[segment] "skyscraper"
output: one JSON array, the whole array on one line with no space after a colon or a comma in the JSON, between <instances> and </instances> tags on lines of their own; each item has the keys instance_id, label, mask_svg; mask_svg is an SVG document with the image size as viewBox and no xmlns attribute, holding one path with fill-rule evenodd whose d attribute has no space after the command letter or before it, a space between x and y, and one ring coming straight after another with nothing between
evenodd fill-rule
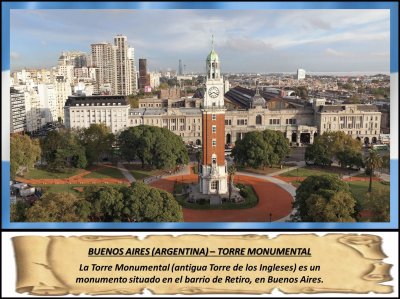
<instances>
[{"instance_id":1,"label":"skyscraper","mask_svg":"<svg viewBox=\"0 0 400 299\"><path fill-rule=\"evenodd\" d=\"M138 88L136 67L134 57L135 57L134 52L134 48L130 47L129 49L128 47L127 59L128 57L129 77L130 75L129 82L127 91L127 95L134 93L136 93L136 92Z\"/></svg>"},{"instance_id":2,"label":"skyscraper","mask_svg":"<svg viewBox=\"0 0 400 299\"><path fill-rule=\"evenodd\" d=\"M146 86L150 86L150 77L148 73L147 75L147 59L139 59L139 89L143 91Z\"/></svg>"},{"instance_id":3,"label":"skyscraper","mask_svg":"<svg viewBox=\"0 0 400 299\"><path fill-rule=\"evenodd\" d=\"M183 74L183 67L182 62L183 61L179 60L179 64L178 75L182 76Z\"/></svg>"},{"instance_id":4,"label":"skyscraper","mask_svg":"<svg viewBox=\"0 0 400 299\"><path fill-rule=\"evenodd\" d=\"M92 66L97 68L96 77L96 89L100 90L102 86L106 84L111 86L111 93L116 93L117 86L116 65L116 47L109 43L97 43L95 44L91 44L92 54Z\"/></svg>"},{"instance_id":5,"label":"skyscraper","mask_svg":"<svg viewBox=\"0 0 400 299\"><path fill-rule=\"evenodd\" d=\"M122 35L117 35L114 39L114 45L107 43L97 43L91 45L92 49L91 57L92 67L96 67L97 71L96 75L97 83L96 90L102 90L106 87L111 86L111 94L120 95L128 95L136 92L137 88L136 69L134 61L134 48L130 47L126 36Z\"/></svg>"},{"instance_id":6,"label":"skyscraper","mask_svg":"<svg viewBox=\"0 0 400 299\"><path fill-rule=\"evenodd\" d=\"M10 109L10 132L12 133L23 132L26 128L26 124L25 101L24 93L13 88L11 88L10 93L10 98L11 102Z\"/></svg>"},{"instance_id":7,"label":"skyscraper","mask_svg":"<svg viewBox=\"0 0 400 299\"><path fill-rule=\"evenodd\" d=\"M116 47L116 74L117 78L116 93L118 95L127 95L130 84L130 68L128 60L128 48L127 37L122 35L117 35L114 39L114 44Z\"/></svg>"}]
</instances>

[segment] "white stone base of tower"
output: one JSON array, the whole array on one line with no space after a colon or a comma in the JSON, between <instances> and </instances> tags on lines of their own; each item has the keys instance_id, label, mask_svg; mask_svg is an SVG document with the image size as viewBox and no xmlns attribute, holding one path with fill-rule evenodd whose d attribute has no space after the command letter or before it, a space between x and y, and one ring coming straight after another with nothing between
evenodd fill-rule
<instances>
[{"instance_id":1,"label":"white stone base of tower","mask_svg":"<svg viewBox=\"0 0 400 299\"><path fill-rule=\"evenodd\" d=\"M199 175L200 178L199 183L199 189L202 194L211 194L220 195L227 194L228 192L227 175L226 170L226 166L219 166L201 165L201 172Z\"/></svg>"}]
</instances>

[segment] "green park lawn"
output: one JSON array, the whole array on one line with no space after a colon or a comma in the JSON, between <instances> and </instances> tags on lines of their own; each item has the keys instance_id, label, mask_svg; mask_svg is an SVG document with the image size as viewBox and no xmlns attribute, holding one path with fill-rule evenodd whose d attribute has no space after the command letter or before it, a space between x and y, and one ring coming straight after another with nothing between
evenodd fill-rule
<instances>
[{"instance_id":1,"label":"green park lawn","mask_svg":"<svg viewBox=\"0 0 400 299\"><path fill-rule=\"evenodd\" d=\"M284 169L289 167L287 166L283 166L282 169L279 167L266 167L257 169L255 168L241 166L237 165L239 166L236 166L237 170L242 172L246 172L264 175L270 174Z\"/></svg>"},{"instance_id":2,"label":"green park lawn","mask_svg":"<svg viewBox=\"0 0 400 299\"><path fill-rule=\"evenodd\" d=\"M150 168L146 166L143 168L142 169L141 165L131 164L124 164L125 168L129 170L136 180L142 180L149 177L154 176L165 174L166 172L165 170L155 169L150 169Z\"/></svg>"},{"instance_id":3,"label":"green park lawn","mask_svg":"<svg viewBox=\"0 0 400 299\"><path fill-rule=\"evenodd\" d=\"M280 174L280 176L285 177L307 177L317 175L334 174L338 174L349 175L349 173L353 173L356 171L354 170L349 170L338 167L328 167L324 168L312 166L304 166L306 167L302 167Z\"/></svg>"},{"instance_id":4,"label":"green park lawn","mask_svg":"<svg viewBox=\"0 0 400 299\"><path fill-rule=\"evenodd\" d=\"M124 178L124 176L119 169L108 167L103 167L93 171L89 174L84 176L84 178L113 178L120 179Z\"/></svg>"},{"instance_id":5,"label":"green park lawn","mask_svg":"<svg viewBox=\"0 0 400 299\"><path fill-rule=\"evenodd\" d=\"M369 183L368 181L351 181L349 182L348 182L351 191L356 200L360 203L362 207L364 207L365 197L368 191ZM390 190L390 186L388 183L384 182L373 182L372 185L372 191L377 190L381 190L388 191Z\"/></svg>"},{"instance_id":6,"label":"green park lawn","mask_svg":"<svg viewBox=\"0 0 400 299\"><path fill-rule=\"evenodd\" d=\"M41 168L35 168L30 170L24 176L25 179L59 179L68 178L83 172L83 170L81 169L72 169L69 171L64 173L60 172L51 172Z\"/></svg>"}]
</instances>

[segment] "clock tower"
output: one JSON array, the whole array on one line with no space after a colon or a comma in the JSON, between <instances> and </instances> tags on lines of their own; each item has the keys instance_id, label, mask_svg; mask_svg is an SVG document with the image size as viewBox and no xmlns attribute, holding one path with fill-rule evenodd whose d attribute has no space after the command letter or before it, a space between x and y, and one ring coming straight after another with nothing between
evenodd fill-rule
<instances>
[{"instance_id":1,"label":"clock tower","mask_svg":"<svg viewBox=\"0 0 400 299\"><path fill-rule=\"evenodd\" d=\"M199 173L199 182L200 192L204 194L225 194L228 192L227 183L227 167L225 159L225 117L224 94L224 84L220 69L220 60L212 44L212 49L206 60L207 77L206 84L206 89L202 106L202 164Z\"/></svg>"}]
</instances>

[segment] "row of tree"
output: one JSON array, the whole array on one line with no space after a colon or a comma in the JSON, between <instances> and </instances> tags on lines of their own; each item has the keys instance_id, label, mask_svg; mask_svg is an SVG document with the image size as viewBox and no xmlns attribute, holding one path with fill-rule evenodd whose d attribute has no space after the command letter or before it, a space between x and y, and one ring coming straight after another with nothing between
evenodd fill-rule
<instances>
[{"instance_id":1,"label":"row of tree","mask_svg":"<svg viewBox=\"0 0 400 299\"><path fill-rule=\"evenodd\" d=\"M189 160L188 152L180 136L177 135L165 128L161 128L152 126L141 125L136 127L131 127L121 132L118 139L119 148L122 158L128 161L132 161L138 159L142 162L142 168L146 164L158 169L173 168L180 164L187 164Z\"/></svg>"},{"instance_id":2,"label":"row of tree","mask_svg":"<svg viewBox=\"0 0 400 299\"><path fill-rule=\"evenodd\" d=\"M385 168L389 168L390 160L388 155L382 157L376 150L370 150L368 155L364 160L362 153L362 145L360 140L355 139L341 131L337 131L333 132L325 132L321 135L315 138L314 143L308 147L305 152L305 162L320 166L326 166L330 165L335 161L337 161L341 167L355 168L359 169L365 167L366 169L366 174L369 175L370 180L369 185L369 192L372 192L372 179L375 170L381 167Z\"/></svg>"},{"instance_id":3,"label":"row of tree","mask_svg":"<svg viewBox=\"0 0 400 299\"><path fill-rule=\"evenodd\" d=\"M243 166L248 166L254 168L260 168L268 166L271 167L275 165L281 165L283 160L290 152L289 142L282 132L267 129L263 131L253 131L245 134L242 140L237 141L232 151L232 155L237 164Z\"/></svg>"},{"instance_id":4,"label":"row of tree","mask_svg":"<svg viewBox=\"0 0 400 299\"><path fill-rule=\"evenodd\" d=\"M23 200L11 205L11 221L26 222L138 222L179 222L183 221L183 217L182 208L171 194L165 191L157 189L141 183L134 183L130 186L96 186L86 187L82 197L78 197L68 193L47 193L38 200L32 206Z\"/></svg>"},{"instance_id":5,"label":"row of tree","mask_svg":"<svg viewBox=\"0 0 400 299\"><path fill-rule=\"evenodd\" d=\"M333 132L325 132L321 135L316 137L313 144L307 147L305 153L305 162L315 164L313 165L326 166L330 165L336 160L343 167L355 167L359 168L363 167L362 146L361 141L355 139L341 131L335 131Z\"/></svg>"},{"instance_id":6,"label":"row of tree","mask_svg":"<svg viewBox=\"0 0 400 299\"><path fill-rule=\"evenodd\" d=\"M106 157L113 156L119 150L122 158L128 161L139 159L142 163L142 167L146 164L158 169L173 168L180 164L186 164L189 160L188 154L181 137L164 128L143 125L126 129L116 137L105 124L93 124L88 128L73 130L62 129L49 132L43 140L31 139L28 135L11 135L11 178L30 170L41 156L49 171L60 172L65 172L72 168L85 168L89 165L99 162Z\"/></svg>"}]
</instances>

